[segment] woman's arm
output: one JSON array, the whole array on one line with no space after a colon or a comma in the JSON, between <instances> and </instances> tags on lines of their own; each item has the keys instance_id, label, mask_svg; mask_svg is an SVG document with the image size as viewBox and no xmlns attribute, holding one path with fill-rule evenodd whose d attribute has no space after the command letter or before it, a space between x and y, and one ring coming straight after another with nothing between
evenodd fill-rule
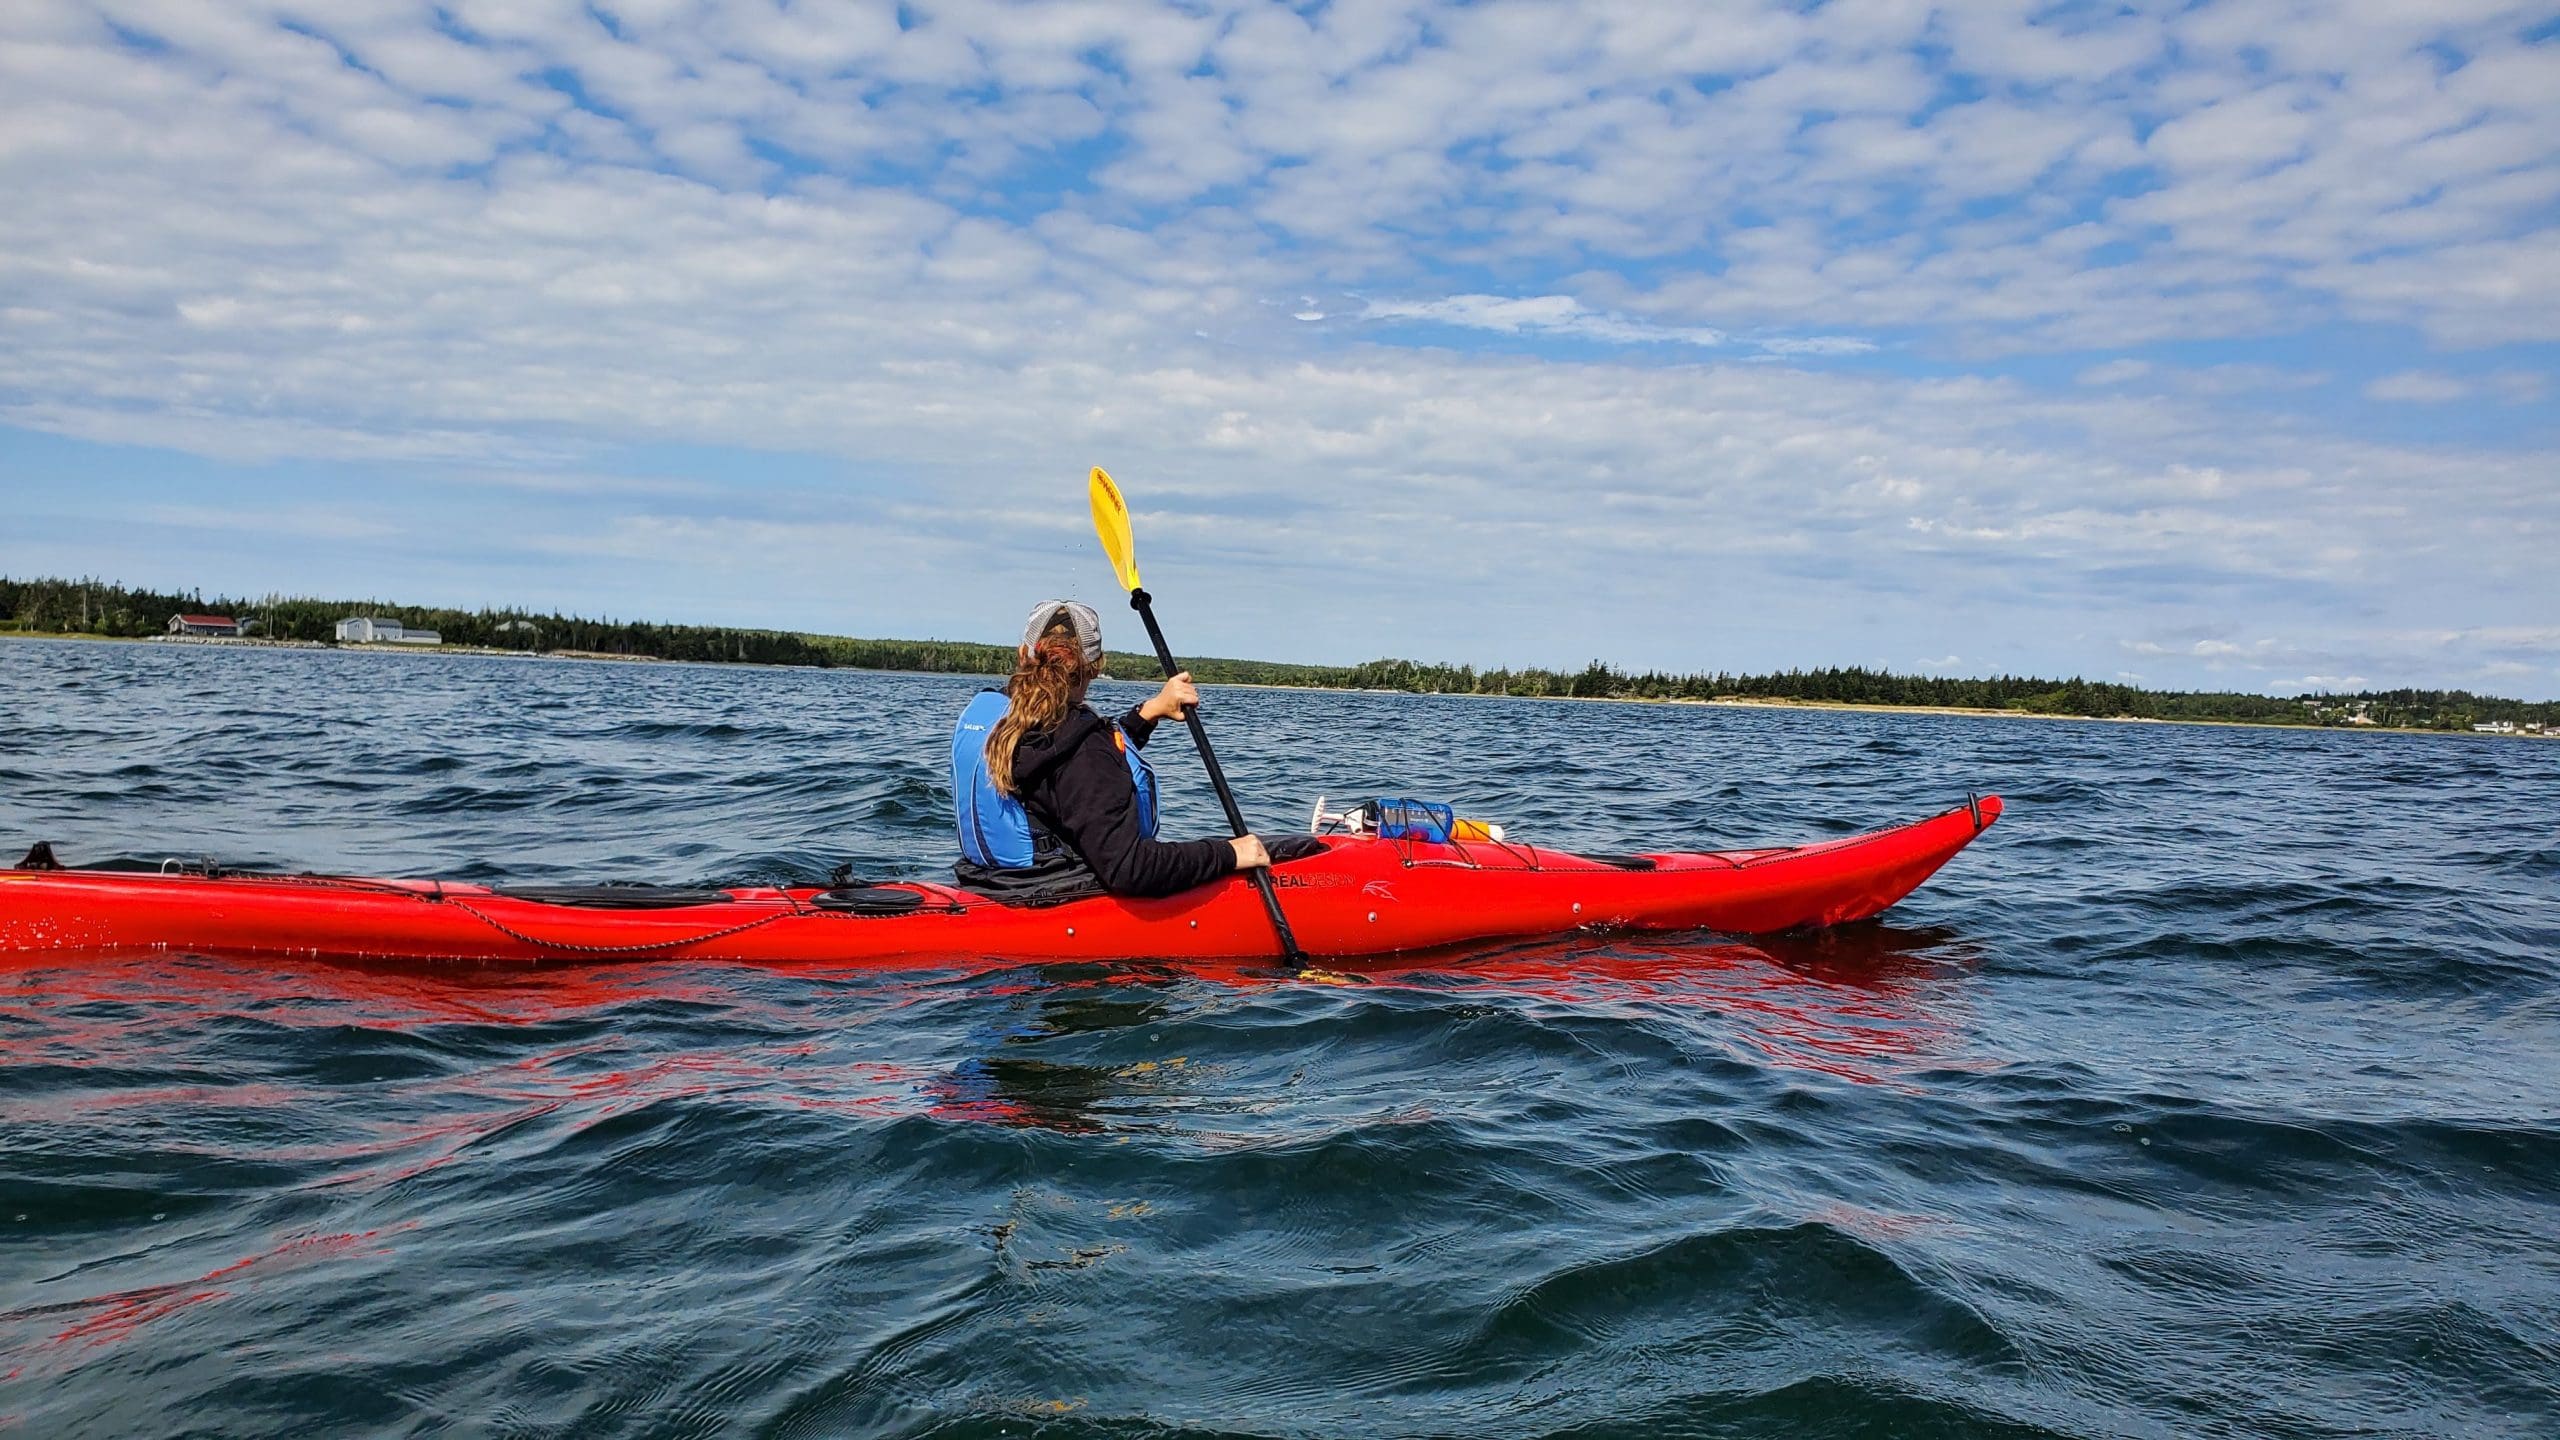
<instances>
[{"instance_id":1,"label":"woman's arm","mask_svg":"<svg viewBox=\"0 0 2560 1440\"><path fill-rule=\"evenodd\" d=\"M1200 704L1200 697L1188 671L1169 677L1157 693L1126 713L1119 722L1133 744L1144 748L1158 722L1179 717L1184 708Z\"/></svg>"}]
</instances>

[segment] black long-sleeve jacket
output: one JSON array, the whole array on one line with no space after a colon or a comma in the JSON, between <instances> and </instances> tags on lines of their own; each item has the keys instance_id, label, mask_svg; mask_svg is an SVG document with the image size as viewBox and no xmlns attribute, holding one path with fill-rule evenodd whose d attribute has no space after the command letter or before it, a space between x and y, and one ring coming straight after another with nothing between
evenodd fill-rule
<instances>
[{"instance_id":1,"label":"black long-sleeve jacket","mask_svg":"<svg viewBox=\"0 0 2560 1440\"><path fill-rule=\"evenodd\" d=\"M1110 894L1140 898L1165 896L1205 884L1236 871L1235 854L1229 841L1214 839L1167 843L1144 837L1139 830L1135 785L1106 723L1087 705L1076 705L1054 730L1025 734L1017 744L1012 767L1017 796L1036 825L1064 843ZM1134 707L1118 723L1131 744L1144 747L1156 727Z\"/></svg>"}]
</instances>

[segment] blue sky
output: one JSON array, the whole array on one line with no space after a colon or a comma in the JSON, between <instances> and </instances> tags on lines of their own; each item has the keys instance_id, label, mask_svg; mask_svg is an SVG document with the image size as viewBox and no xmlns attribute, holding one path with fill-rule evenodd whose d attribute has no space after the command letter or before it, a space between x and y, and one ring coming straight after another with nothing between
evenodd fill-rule
<instances>
[{"instance_id":1,"label":"blue sky","mask_svg":"<svg viewBox=\"0 0 2560 1440\"><path fill-rule=\"evenodd\" d=\"M1841 662L1971 675L2019 670L2247 690L2455 684L2544 699L2560 677L2560 9L2499 3L1833 4L845 4L639 0L12 0L0 17L0 572L993 640L1040 594L1113 598L1083 516L1083 467L1110 466L1137 504L1142 560L1180 646L1228 655L1744 669Z\"/></svg>"}]
</instances>

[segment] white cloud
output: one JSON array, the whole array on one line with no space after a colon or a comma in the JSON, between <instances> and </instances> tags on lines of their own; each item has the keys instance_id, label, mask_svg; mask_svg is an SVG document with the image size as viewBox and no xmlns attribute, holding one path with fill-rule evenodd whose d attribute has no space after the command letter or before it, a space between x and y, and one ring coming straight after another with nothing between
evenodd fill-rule
<instances>
[{"instance_id":1,"label":"white cloud","mask_svg":"<svg viewBox=\"0 0 2560 1440\"><path fill-rule=\"evenodd\" d=\"M2471 387L2464 381L2442 373L2412 370L2380 377L2363 386L2363 394L2369 399L2397 402L2422 403L2444 403L2462 399L2471 394Z\"/></svg>"},{"instance_id":2,"label":"white cloud","mask_svg":"<svg viewBox=\"0 0 2560 1440\"><path fill-rule=\"evenodd\" d=\"M1843 336L1810 336L1806 337L1756 337L1749 342L1767 354L1781 356L1836 356L1874 353L1880 348L1876 343L1862 338Z\"/></svg>"},{"instance_id":3,"label":"white cloud","mask_svg":"<svg viewBox=\"0 0 2560 1440\"><path fill-rule=\"evenodd\" d=\"M1359 318L1375 321L1416 321L1512 335L1551 335L1616 344L1675 344L1706 348L1738 345L1771 356L1823 357L1874 353L1879 348L1874 342L1853 336L1733 336L1712 328L1665 326L1594 311L1568 296L1505 297L1470 293L1433 300L1369 300L1364 305Z\"/></svg>"},{"instance_id":4,"label":"white cloud","mask_svg":"<svg viewBox=\"0 0 2560 1440\"><path fill-rule=\"evenodd\" d=\"M2535 403L2543 399L2548 389L2548 376L2540 371L2508 370L2494 373L2487 377L2485 383L2499 398L2511 404L2523 405Z\"/></svg>"},{"instance_id":5,"label":"white cloud","mask_svg":"<svg viewBox=\"0 0 2560 1440\"><path fill-rule=\"evenodd\" d=\"M145 506L130 517L138 523L188 531L232 531L293 540L343 541L377 539L397 533L396 527L378 515L299 508L258 507L253 505L164 503Z\"/></svg>"},{"instance_id":6,"label":"white cloud","mask_svg":"<svg viewBox=\"0 0 2560 1440\"><path fill-rule=\"evenodd\" d=\"M2151 373L2153 367L2148 361L2126 358L2106 362L2084 369L2077 377L2077 383L2086 386L2110 386L2141 378Z\"/></svg>"},{"instance_id":7,"label":"white cloud","mask_svg":"<svg viewBox=\"0 0 2560 1440\"><path fill-rule=\"evenodd\" d=\"M1092 179L1120 201L1177 205L1208 194L1311 248L1319 271L1409 283L1416 251L1385 231L1454 257L1598 261L1580 304L1677 334L1760 326L1856 333L1884 319L1976 327L2040 344L2241 331L2329 304L2413 321L2456 343L2553 332L2560 281L2548 267L2555 161L2552 46L2519 43L2516 10L2290 14L2225 4L2085 26L2004 4L1946 15L1935 59L1911 50L1920 12L1888 6L1660 13L1654 7L1412 6L1329 10L1312 20L1263 8L917 7L903 28L868 10L810 13L758 3L617 9L611 30L578 7L461 6L457 39L421 8L305 3L289 29L240 13L119 0L118 22L171 48L147 57L101 43L27 50L19 123L57 114L93 149L152 83L222 74L233 104L397 169L438 169L550 141L746 188L774 182L774 145L830 167L935 166L947 195L1004 193L1009 176L1060 146L1106 141ZM1694 253L1714 263L1656 285L1611 273L1615 260ZM1906 216L1895 244L1853 219L1888 201ZM543 80L573 74L590 112ZM1957 81L1979 96L1943 105Z\"/></svg>"},{"instance_id":8,"label":"white cloud","mask_svg":"<svg viewBox=\"0 0 2560 1440\"><path fill-rule=\"evenodd\" d=\"M2315 388L2328 382L2330 377L2322 372L2246 363L2203 366L2174 372L2165 377L2170 384L2186 393L2202 395L2238 395L2253 391L2291 391Z\"/></svg>"},{"instance_id":9,"label":"white cloud","mask_svg":"<svg viewBox=\"0 0 2560 1440\"><path fill-rule=\"evenodd\" d=\"M1633 322L1589 310L1568 295L1515 298L1470 294L1429 301L1372 300L1363 308L1362 319L1422 321L1507 334L1544 333L1620 343L1662 342L1709 347L1725 345L1729 337L1715 329L1670 327Z\"/></svg>"}]
</instances>

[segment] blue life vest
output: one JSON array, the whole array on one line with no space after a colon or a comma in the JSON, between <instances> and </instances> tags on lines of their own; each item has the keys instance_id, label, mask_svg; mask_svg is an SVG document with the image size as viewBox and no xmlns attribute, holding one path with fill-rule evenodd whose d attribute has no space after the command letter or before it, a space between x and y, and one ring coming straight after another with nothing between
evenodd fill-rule
<instances>
[{"instance_id":1,"label":"blue life vest","mask_svg":"<svg viewBox=\"0 0 2560 1440\"><path fill-rule=\"evenodd\" d=\"M997 790L988 767L986 749L994 727L1008 714L1010 699L1001 689L978 693L959 718L953 738L953 786L956 828L962 853L972 864L999 869L1030 868L1057 845L1055 838L1036 832L1031 817L1018 800ZM1140 834L1151 840L1157 833L1157 795L1155 774L1139 749L1115 721L1106 723L1131 775Z\"/></svg>"}]
</instances>

